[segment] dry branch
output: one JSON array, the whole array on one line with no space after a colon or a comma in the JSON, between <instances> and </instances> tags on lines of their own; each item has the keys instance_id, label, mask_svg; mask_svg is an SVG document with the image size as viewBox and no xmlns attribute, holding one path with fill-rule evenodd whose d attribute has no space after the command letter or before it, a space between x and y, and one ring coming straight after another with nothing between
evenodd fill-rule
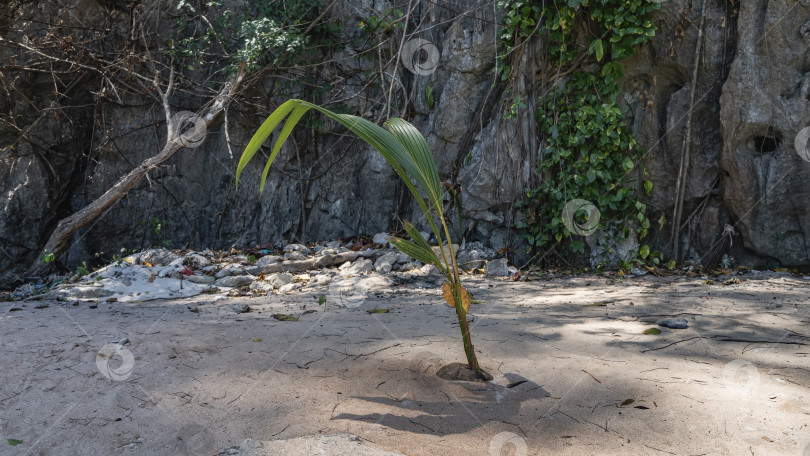
<instances>
[{"instance_id":1,"label":"dry branch","mask_svg":"<svg viewBox=\"0 0 810 456\"><path fill-rule=\"evenodd\" d=\"M329 267L342 264L348 261L353 261L359 258L372 258L378 256L381 250L368 250L360 252L347 252L322 256L305 260L291 260L279 262L265 266L257 271L250 272L265 274L283 272L301 272Z\"/></svg>"},{"instance_id":2,"label":"dry branch","mask_svg":"<svg viewBox=\"0 0 810 456\"><path fill-rule=\"evenodd\" d=\"M72 236L80 229L99 215L128 193L138 182L150 172L167 161L179 151L186 147L182 132L167 122L168 135L166 143L158 154L144 161L122 178L111 188L92 202L77 212L60 220L56 228L50 236L38 260L32 265L26 273L28 277L42 276L50 269L50 265L41 260L49 254L58 257L65 249ZM216 96L200 110L206 129L214 123L238 92L244 79L244 72L240 70L238 74L230 78ZM169 106L164 93L162 94L164 106Z\"/></svg>"}]
</instances>

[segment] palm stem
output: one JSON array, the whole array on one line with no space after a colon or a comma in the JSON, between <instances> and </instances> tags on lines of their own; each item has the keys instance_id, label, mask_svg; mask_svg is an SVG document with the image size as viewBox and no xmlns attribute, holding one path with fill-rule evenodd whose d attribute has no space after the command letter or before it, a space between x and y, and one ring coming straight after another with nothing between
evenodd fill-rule
<instances>
[{"instance_id":1,"label":"palm stem","mask_svg":"<svg viewBox=\"0 0 810 456\"><path fill-rule=\"evenodd\" d=\"M447 238L448 251L450 259L452 263L452 279L451 284L457 317L462 335L463 344L468 364L469 367L480 373L480 368L477 360L472 342L468 323L466 317L466 312L462 303L460 295L462 291L457 262L454 252L452 241L444 215L440 213L440 219ZM441 239L437 239L443 255L444 255Z\"/></svg>"}]
</instances>

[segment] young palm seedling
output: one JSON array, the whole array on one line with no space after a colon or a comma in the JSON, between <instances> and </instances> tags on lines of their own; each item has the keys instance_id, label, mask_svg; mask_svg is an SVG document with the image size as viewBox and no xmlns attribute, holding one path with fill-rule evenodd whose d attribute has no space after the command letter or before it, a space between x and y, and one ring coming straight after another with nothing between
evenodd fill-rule
<instances>
[{"instance_id":1,"label":"young palm seedling","mask_svg":"<svg viewBox=\"0 0 810 456\"><path fill-rule=\"evenodd\" d=\"M390 118L385 123L387 130L365 119L352 115L335 113L323 107L297 99L292 99L282 104L266 119L250 141L240 159L237 169L236 182L248 163L281 122L286 118L265 165L260 182L260 192L264 189L270 166L294 127L310 109L315 109L349 129L379 152L393 168L413 195L424 214L439 244L440 259L420 233L412 224L405 222L404 227L411 241L393 237L389 240L398 250L423 263L433 265L441 271L446 280L442 288L444 300L455 309L460 328L467 361L468 373L479 379L492 379L479 366L471 339L467 317L471 300L470 296L461 283L453 245L443 206L442 188L434 158L423 135L410 123L400 118ZM427 196L426 201L419 193L420 188Z\"/></svg>"}]
</instances>

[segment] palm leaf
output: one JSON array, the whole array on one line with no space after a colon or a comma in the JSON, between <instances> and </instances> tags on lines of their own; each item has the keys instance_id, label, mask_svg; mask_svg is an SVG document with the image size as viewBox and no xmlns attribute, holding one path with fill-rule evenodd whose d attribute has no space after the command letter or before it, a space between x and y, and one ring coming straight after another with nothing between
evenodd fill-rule
<instances>
[{"instance_id":1,"label":"palm leaf","mask_svg":"<svg viewBox=\"0 0 810 456\"><path fill-rule=\"evenodd\" d=\"M443 211L441 197L441 187L437 168L435 160L423 135L411 124L400 118L391 118L384 124L390 129L392 133L403 146L411 158L417 166L417 171L423 183L422 185L437 212L441 215Z\"/></svg>"},{"instance_id":2,"label":"palm leaf","mask_svg":"<svg viewBox=\"0 0 810 456\"><path fill-rule=\"evenodd\" d=\"M395 119L391 128L397 131L397 136L368 120L348 114L338 114L320 106L299 99L292 99L279 106L267 119L253 137L243 153L237 168L237 183L243 169L282 120L289 115L263 171L260 187L262 191L271 164L292 130L308 109L315 109L344 126L368 143L379 152L394 169L413 195L427 219L437 239L441 240L440 232L431 214L431 207L442 217L442 209L440 193L436 191L438 179L435 163L424 138L414 127L401 119ZM417 187L418 185L428 193L430 208L423 200Z\"/></svg>"},{"instance_id":3,"label":"palm leaf","mask_svg":"<svg viewBox=\"0 0 810 456\"><path fill-rule=\"evenodd\" d=\"M425 248L424 246L396 237L392 237L388 240L394 245L394 247L414 259L423 263L436 266L446 277L448 274L447 270L430 247Z\"/></svg>"},{"instance_id":4,"label":"palm leaf","mask_svg":"<svg viewBox=\"0 0 810 456\"><path fill-rule=\"evenodd\" d=\"M239 178L244 168L253 157L262 145L272 133L280 122L292 111L297 104L297 100L288 100L276 109L263 123L254 135L246 147L241 157L237 167L236 176L236 186L238 187Z\"/></svg>"},{"instance_id":5,"label":"palm leaf","mask_svg":"<svg viewBox=\"0 0 810 456\"><path fill-rule=\"evenodd\" d=\"M469 309L470 298L461 285L449 232L444 215L443 198L436 164L425 139L412 125L403 119L393 118L386 122L387 130L365 119L352 115L335 113L327 109L302 100L292 99L282 104L269 116L251 139L241 157L237 169L236 178L237 184L242 171L279 124L286 118L286 122L276 141L262 173L260 190L263 190L271 164L294 128L309 109L315 109L347 128L378 151L393 168L415 198L437 238L444 262L441 261L418 230L409 223L405 223L405 228L413 241L396 238L388 239L397 249L417 260L438 267L448 280L454 304L458 302L460 306L455 306L469 367L481 373L470 337L466 313ZM449 257L445 254L444 244L431 210L435 210L447 237ZM427 201L422 198L420 189L426 193Z\"/></svg>"},{"instance_id":6,"label":"palm leaf","mask_svg":"<svg viewBox=\"0 0 810 456\"><path fill-rule=\"evenodd\" d=\"M310 108L302 105L297 105L287 119L276 141L263 171L260 182L260 193L262 193L265 185L270 166L280 150L283 144L289 136L293 129L304 115Z\"/></svg>"},{"instance_id":7,"label":"palm leaf","mask_svg":"<svg viewBox=\"0 0 810 456\"><path fill-rule=\"evenodd\" d=\"M429 263L435 265L444 272L449 270L450 266L447 262L447 258L444 254L444 250L441 249L444 262L441 262L427 241L422 235L411 223L406 221L404 225L405 230L412 239L414 244L421 249L430 251L435 261ZM428 262L420 260L424 263Z\"/></svg>"}]
</instances>

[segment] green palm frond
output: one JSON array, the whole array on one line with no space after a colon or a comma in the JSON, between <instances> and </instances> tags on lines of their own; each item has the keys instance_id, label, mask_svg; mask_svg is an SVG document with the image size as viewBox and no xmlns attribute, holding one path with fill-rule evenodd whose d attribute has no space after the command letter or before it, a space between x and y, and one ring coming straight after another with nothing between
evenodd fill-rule
<instances>
[{"instance_id":1,"label":"green palm frond","mask_svg":"<svg viewBox=\"0 0 810 456\"><path fill-rule=\"evenodd\" d=\"M442 218L441 190L436 164L424 138L412 125L402 119L392 118L386 124L392 129L392 133L367 120L353 115L335 113L327 109L302 100L293 99L284 103L272 113L255 134L244 151L237 167L236 180L237 184L243 170L259 149L285 117L289 116L277 139L265 166L260 183L260 191L263 191L269 169L280 149L292 130L309 109L315 109L349 129L377 150L395 170L413 195L426 217L437 239L441 239L441 234L431 215L431 208ZM422 188L427 194L430 207L425 202L416 187Z\"/></svg>"},{"instance_id":2,"label":"green palm frond","mask_svg":"<svg viewBox=\"0 0 810 456\"><path fill-rule=\"evenodd\" d=\"M295 108L297 100L289 100L277 108L263 123L251 139L241 157L237 167L236 176L236 186L238 187L239 178L244 168L275 129L282 120ZM271 155L268 161L269 164L274 160L275 155Z\"/></svg>"},{"instance_id":3,"label":"green palm frond","mask_svg":"<svg viewBox=\"0 0 810 456\"><path fill-rule=\"evenodd\" d=\"M412 241L393 237L388 240L399 250L422 263L434 265L441 270L448 282L445 286L452 297L461 332L469 367L481 373L469 333L469 326L466 318L468 306L458 305L467 294L461 284L453 246L444 212L442 188L435 160L423 135L411 123L399 118L391 118L385 124L388 130L365 119L352 115L335 113L327 109L302 100L292 99L282 104L267 118L247 145L238 163L236 176L237 185L242 172L280 123L285 122L276 140L263 170L260 183L260 192L263 192L270 167L294 128L310 109L315 109L347 128L378 151L392 167L414 197L435 235L441 255L441 259L417 229L410 223L405 222L405 229ZM451 191L455 204L460 217L460 193ZM447 242L446 246L439 225L443 229ZM434 220L434 214L438 216L439 224ZM428 198L422 198L422 191Z\"/></svg>"},{"instance_id":4,"label":"green palm frond","mask_svg":"<svg viewBox=\"0 0 810 456\"><path fill-rule=\"evenodd\" d=\"M400 251L420 262L436 266L446 277L449 275L448 270L444 267L442 263L435 254L432 249L423 247L414 242L412 242L399 238L393 237L388 240Z\"/></svg>"},{"instance_id":5,"label":"green palm frond","mask_svg":"<svg viewBox=\"0 0 810 456\"><path fill-rule=\"evenodd\" d=\"M443 209L441 187L435 160L423 135L410 123L400 118L391 118L384 124L389 128L391 132L403 146L410 157L416 165L416 169L422 178L421 187L426 191L431 202L441 216Z\"/></svg>"}]
</instances>

